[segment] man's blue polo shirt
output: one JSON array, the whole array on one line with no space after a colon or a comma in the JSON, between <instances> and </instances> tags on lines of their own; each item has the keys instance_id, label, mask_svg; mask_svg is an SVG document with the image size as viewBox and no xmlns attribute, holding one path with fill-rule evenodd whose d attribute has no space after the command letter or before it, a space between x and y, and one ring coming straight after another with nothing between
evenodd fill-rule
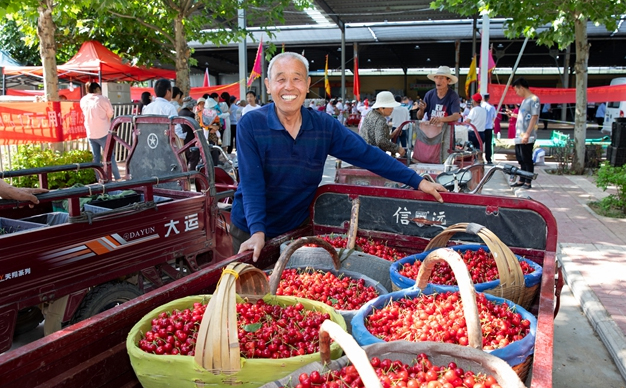
<instances>
[{"instance_id":1,"label":"man's blue polo shirt","mask_svg":"<svg viewBox=\"0 0 626 388\"><path fill-rule=\"evenodd\" d=\"M238 124L236 139L240 181L234 199L231 216L232 223L242 230L251 234L261 231L271 238L296 228L308 217L310 206L322 177L326 158L330 155L354 165L367 169L390 180L405 183L417 189L422 178L413 171L378 148L369 145L357 134L341 125L338 121L325 113L301 108L302 126L295 140L280 123L273 102L261 108L250 112L241 118Z\"/></svg>"}]
</instances>

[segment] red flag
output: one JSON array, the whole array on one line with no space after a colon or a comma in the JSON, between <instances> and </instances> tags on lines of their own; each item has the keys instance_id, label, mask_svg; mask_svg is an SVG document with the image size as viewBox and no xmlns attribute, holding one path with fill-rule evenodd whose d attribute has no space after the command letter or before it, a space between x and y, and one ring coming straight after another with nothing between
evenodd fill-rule
<instances>
[{"instance_id":1,"label":"red flag","mask_svg":"<svg viewBox=\"0 0 626 388\"><path fill-rule=\"evenodd\" d=\"M263 43L261 38L258 48L255 60L252 71L251 72L247 82L247 86L250 87L252 83L255 79L260 77L262 69L261 68L262 60L261 56L262 50L262 45Z\"/></svg>"},{"instance_id":2,"label":"red flag","mask_svg":"<svg viewBox=\"0 0 626 388\"><path fill-rule=\"evenodd\" d=\"M359 75L358 58L358 54L355 52L354 60L353 91L354 98L358 101L360 101L360 84Z\"/></svg>"},{"instance_id":3,"label":"red flag","mask_svg":"<svg viewBox=\"0 0 626 388\"><path fill-rule=\"evenodd\" d=\"M205 69L205 73L203 83L203 87L210 87L210 81L208 67Z\"/></svg>"}]
</instances>

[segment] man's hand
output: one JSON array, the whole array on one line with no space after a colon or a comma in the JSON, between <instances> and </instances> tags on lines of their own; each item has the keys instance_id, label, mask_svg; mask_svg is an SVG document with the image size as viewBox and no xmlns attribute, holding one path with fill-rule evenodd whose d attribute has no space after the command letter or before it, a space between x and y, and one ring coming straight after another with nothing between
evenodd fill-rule
<instances>
[{"instance_id":1,"label":"man's hand","mask_svg":"<svg viewBox=\"0 0 626 388\"><path fill-rule=\"evenodd\" d=\"M46 189L32 188L17 188L9 185L5 182L1 180L0 187L0 197L3 199L8 199L20 201L29 201L38 205L39 201L34 194L46 193L49 191Z\"/></svg>"},{"instance_id":2,"label":"man's hand","mask_svg":"<svg viewBox=\"0 0 626 388\"><path fill-rule=\"evenodd\" d=\"M242 253L246 251L253 250L253 262L257 262L261 251L265 244L265 233L261 232L256 232L247 240L242 243L238 253Z\"/></svg>"},{"instance_id":3,"label":"man's hand","mask_svg":"<svg viewBox=\"0 0 626 388\"><path fill-rule=\"evenodd\" d=\"M437 183L433 183L424 179L420 183L418 189L434 197L438 202L443 203L443 200L439 192L449 192L442 185Z\"/></svg>"},{"instance_id":4,"label":"man's hand","mask_svg":"<svg viewBox=\"0 0 626 388\"><path fill-rule=\"evenodd\" d=\"M400 146L398 150L398 152L401 157L406 155L406 149L404 149L404 148Z\"/></svg>"}]
</instances>

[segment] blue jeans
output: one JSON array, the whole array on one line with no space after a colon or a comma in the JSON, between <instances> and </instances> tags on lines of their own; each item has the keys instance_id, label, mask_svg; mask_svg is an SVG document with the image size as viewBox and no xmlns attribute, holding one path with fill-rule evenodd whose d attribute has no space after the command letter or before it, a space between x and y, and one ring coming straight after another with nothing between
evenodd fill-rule
<instances>
[{"instance_id":1,"label":"blue jeans","mask_svg":"<svg viewBox=\"0 0 626 388\"><path fill-rule=\"evenodd\" d=\"M93 161L96 163L101 163L101 154L105 147L107 141L108 135L98 139L89 139L93 155L94 155ZM113 176L116 180L120 180L120 175L118 167L115 160L115 154L113 151L111 162L111 167Z\"/></svg>"}]
</instances>

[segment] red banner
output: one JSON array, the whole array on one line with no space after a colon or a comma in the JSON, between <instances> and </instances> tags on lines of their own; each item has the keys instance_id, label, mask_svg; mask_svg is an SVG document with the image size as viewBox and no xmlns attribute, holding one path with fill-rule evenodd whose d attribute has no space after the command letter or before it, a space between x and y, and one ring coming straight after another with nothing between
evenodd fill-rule
<instances>
[{"instance_id":1,"label":"red banner","mask_svg":"<svg viewBox=\"0 0 626 388\"><path fill-rule=\"evenodd\" d=\"M23 144L68 141L87 137L83 121L83 115L78 102L9 102L0 104L0 145Z\"/></svg>"},{"instance_id":2,"label":"red banner","mask_svg":"<svg viewBox=\"0 0 626 388\"><path fill-rule=\"evenodd\" d=\"M531 92L538 96L541 103L549 103L553 104L568 103L576 103L576 88L536 88L530 87ZM613 101L626 101L626 84L620 85L594 87L587 88L587 100L591 103L597 103ZM495 84L489 85L490 103L494 104L498 104L505 89L505 85ZM516 104L521 103L522 99L515 92L512 86L508 88L503 104Z\"/></svg>"},{"instance_id":3,"label":"red banner","mask_svg":"<svg viewBox=\"0 0 626 388\"><path fill-rule=\"evenodd\" d=\"M44 90L29 90L11 89L7 89L6 92L7 95L20 96L44 96ZM72 92L68 89L59 89L59 96L65 96L69 100L80 100L82 96L80 87L75 87Z\"/></svg>"}]
</instances>

